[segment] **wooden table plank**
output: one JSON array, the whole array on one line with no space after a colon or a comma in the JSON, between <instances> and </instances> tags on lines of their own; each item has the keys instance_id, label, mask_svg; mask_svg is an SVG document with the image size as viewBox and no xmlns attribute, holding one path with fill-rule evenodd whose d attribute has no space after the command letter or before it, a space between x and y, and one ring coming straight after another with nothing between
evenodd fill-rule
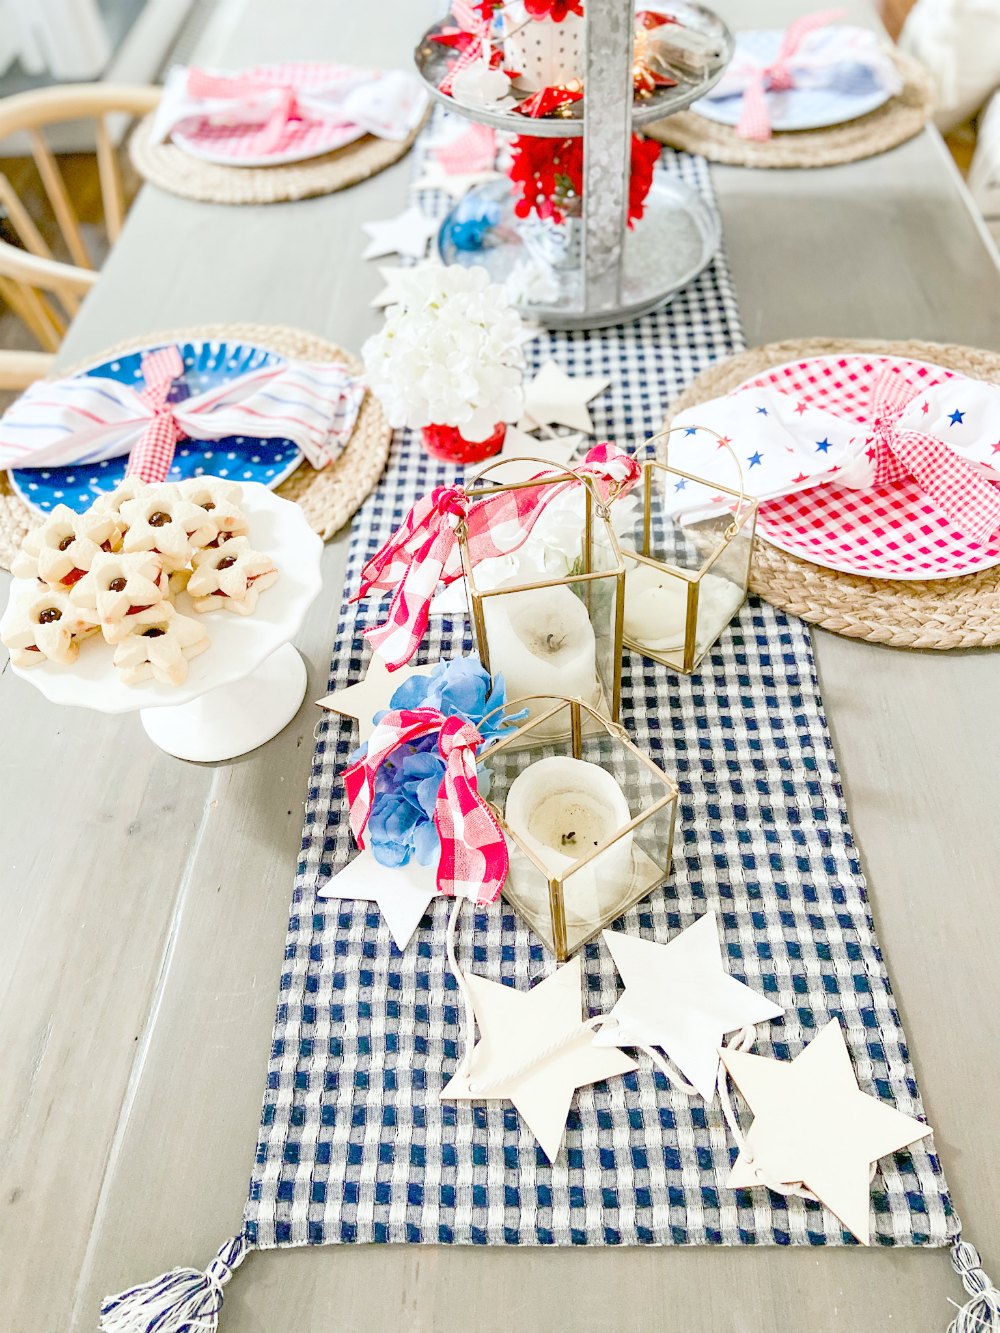
<instances>
[{"instance_id":1,"label":"wooden table plank","mask_svg":"<svg viewBox=\"0 0 1000 1333\"><path fill-rule=\"evenodd\" d=\"M4 1290L13 1329L93 1329L100 1295L179 1263L203 1264L239 1223L257 1125L311 744L312 707L257 754L217 768L186 765L155 752L135 721L55 709L8 672L1 685L6 727L1 958L8 1079L0 1096L0 1242L14 1280ZM1000 1000L997 969L979 942L999 925L991 862L992 784L1000 754L1000 723L982 706L996 677L995 656L898 653L817 633L817 656L852 816L871 876L874 909L947 1173L970 1234L997 1272L999 1169L987 1146L999 1088L990 1019ZM434 1329L523 1327L650 1329L670 1315L677 1328L943 1328L959 1290L944 1254L794 1250L528 1250L348 1246L253 1255L229 1289L223 1331ZM725 231L748 342L816 334L953 339L996 347L1000 281L935 138L928 135L878 160L819 172L715 172ZM401 207L408 163L333 198L239 210L195 204L146 188L63 350L69 362L131 334L218 320L295 323L355 348L378 321L366 304L379 285L374 265L361 263L361 222ZM437 14L433 0L384 0L378 21L342 0L319 7L224 0L199 56L221 65L303 54L349 60L405 64L420 22ZM300 639L318 696L341 594L344 538L324 554L325 588ZM804 5L754 0L754 21L782 21ZM744 23L743 7L730 0L718 8Z\"/></svg>"}]
</instances>

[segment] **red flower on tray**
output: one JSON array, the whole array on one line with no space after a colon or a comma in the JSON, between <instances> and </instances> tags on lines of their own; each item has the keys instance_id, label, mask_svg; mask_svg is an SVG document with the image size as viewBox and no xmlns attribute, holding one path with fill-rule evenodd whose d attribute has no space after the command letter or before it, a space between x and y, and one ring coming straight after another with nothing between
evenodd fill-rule
<instances>
[{"instance_id":1,"label":"red flower on tray","mask_svg":"<svg viewBox=\"0 0 1000 1333\"><path fill-rule=\"evenodd\" d=\"M530 18L537 19L551 18L555 23L560 23L570 14L582 17L584 12L582 0L524 0L525 8Z\"/></svg>"},{"instance_id":2,"label":"red flower on tray","mask_svg":"<svg viewBox=\"0 0 1000 1333\"><path fill-rule=\"evenodd\" d=\"M560 224L568 216L579 215L583 190L583 138L557 139L518 136L512 142L512 160L509 173L519 196L514 206L517 217L526 218L533 214ZM632 135L628 209L628 226L643 215L644 203L652 184L654 167L661 147L656 141Z\"/></svg>"}]
</instances>

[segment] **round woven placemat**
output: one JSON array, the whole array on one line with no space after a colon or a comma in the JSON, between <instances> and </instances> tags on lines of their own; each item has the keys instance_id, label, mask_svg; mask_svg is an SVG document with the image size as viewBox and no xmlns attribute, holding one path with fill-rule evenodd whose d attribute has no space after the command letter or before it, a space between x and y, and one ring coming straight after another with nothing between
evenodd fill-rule
<instances>
[{"instance_id":1,"label":"round woven placemat","mask_svg":"<svg viewBox=\"0 0 1000 1333\"><path fill-rule=\"evenodd\" d=\"M901 581L870 579L830 570L782 552L758 537L755 543L750 582L750 590L776 606L814 624L845 636L898 647L940 650L1000 645L1000 566L952 579ZM965 347L912 340L896 342L818 339L774 343L747 351L701 373L672 407L674 414L724 394L772 366L803 358L856 352L925 360L991 383L1000 383L1000 353Z\"/></svg>"},{"instance_id":2,"label":"round woven placemat","mask_svg":"<svg viewBox=\"0 0 1000 1333\"><path fill-rule=\"evenodd\" d=\"M225 204L263 204L295 200L336 192L375 175L399 160L408 152L423 124L417 126L403 142L367 136L331 153L294 164L252 168L213 164L194 157L169 141L154 145L148 142L153 116L146 116L136 128L128 144L132 162L144 179L169 192L198 201Z\"/></svg>"},{"instance_id":3,"label":"round woven placemat","mask_svg":"<svg viewBox=\"0 0 1000 1333\"><path fill-rule=\"evenodd\" d=\"M709 120L692 111L683 111L644 127L644 133L666 144L725 164L761 168L791 168L832 166L874 156L895 147L919 133L929 117L933 103L932 83L928 74L918 62L896 50L892 53L905 82L900 94L868 114L842 124L810 131L775 132L766 143L743 139L730 127Z\"/></svg>"},{"instance_id":4,"label":"round woven placemat","mask_svg":"<svg viewBox=\"0 0 1000 1333\"><path fill-rule=\"evenodd\" d=\"M328 467L317 471L306 460L276 488L276 493L299 504L313 529L325 540L329 540L350 518L378 482L387 460L393 433L376 398L369 392L365 397L352 436L339 458ZM361 361L336 345L310 333L281 325L219 324L151 334L121 342L67 370L59 371L58 377L74 374L102 361L152 345L200 339L243 342L266 348L286 357L306 360L343 362L354 374L362 371ZM13 490L8 473L0 473L0 565L7 570L27 532L41 520Z\"/></svg>"}]
</instances>

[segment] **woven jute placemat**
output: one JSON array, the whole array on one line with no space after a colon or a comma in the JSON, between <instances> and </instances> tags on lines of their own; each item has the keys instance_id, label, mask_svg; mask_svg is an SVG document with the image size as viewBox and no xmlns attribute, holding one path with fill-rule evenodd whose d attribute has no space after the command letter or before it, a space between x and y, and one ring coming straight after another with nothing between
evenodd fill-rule
<instances>
[{"instance_id":1,"label":"woven jute placemat","mask_svg":"<svg viewBox=\"0 0 1000 1333\"><path fill-rule=\"evenodd\" d=\"M376 397L367 393L351 437L340 457L329 467L316 471L306 460L276 488L276 493L299 504L313 529L327 541L349 520L377 483L385 467L393 434ZM311 333L285 326L242 324L219 324L151 334L121 342L75 366L59 372L59 377L74 374L101 362L148 346L201 339L249 343L293 359L342 362L354 373L361 373L362 365L354 355ZM0 565L7 570L26 533L41 520L12 489L9 474L0 472Z\"/></svg>"},{"instance_id":2,"label":"woven jute placemat","mask_svg":"<svg viewBox=\"0 0 1000 1333\"><path fill-rule=\"evenodd\" d=\"M1000 566L962 577L922 581L901 581L870 579L826 569L783 552L757 537L749 588L767 601L811 623L845 636L898 647L940 650L1000 645ZM1000 353L962 346L913 340L896 342L818 339L776 342L744 352L703 372L671 407L674 414L724 394L772 366L808 357L854 353L907 357L934 363L985 381L1000 383Z\"/></svg>"},{"instance_id":3,"label":"woven jute placemat","mask_svg":"<svg viewBox=\"0 0 1000 1333\"><path fill-rule=\"evenodd\" d=\"M296 200L335 192L374 176L406 155L423 125L418 125L403 142L367 136L331 153L294 164L253 168L213 164L192 156L173 143L150 144L151 116L145 117L136 128L128 144L132 162L145 180L171 193L202 202L229 204L263 204Z\"/></svg>"},{"instance_id":4,"label":"woven jute placemat","mask_svg":"<svg viewBox=\"0 0 1000 1333\"><path fill-rule=\"evenodd\" d=\"M644 133L663 143L725 164L761 168L792 168L832 166L878 155L908 140L921 131L930 116L933 104L933 87L929 76L920 63L898 51L892 53L905 82L900 94L865 116L828 128L807 131L775 132L766 143L740 138L732 127L715 123L689 109L644 127Z\"/></svg>"}]
</instances>

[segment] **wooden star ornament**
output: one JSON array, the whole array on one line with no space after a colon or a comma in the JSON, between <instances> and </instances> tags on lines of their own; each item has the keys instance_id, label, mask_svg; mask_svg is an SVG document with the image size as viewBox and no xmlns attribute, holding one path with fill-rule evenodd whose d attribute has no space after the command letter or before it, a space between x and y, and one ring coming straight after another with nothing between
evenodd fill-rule
<instances>
[{"instance_id":1,"label":"wooden star ornament","mask_svg":"<svg viewBox=\"0 0 1000 1333\"><path fill-rule=\"evenodd\" d=\"M404 866L386 867L379 863L369 849L364 849L339 872L321 884L317 891L318 899L365 900L377 903L395 944L400 951L404 950L436 894L436 868L423 866L412 860Z\"/></svg>"},{"instance_id":2,"label":"wooden star ornament","mask_svg":"<svg viewBox=\"0 0 1000 1333\"><path fill-rule=\"evenodd\" d=\"M318 706L357 720L359 725L359 743L367 741L372 734L374 713L388 708L392 695L403 682L415 674L428 673L431 667L404 665L391 672L381 657L376 653L371 658L364 678L352 685L336 691L318 701Z\"/></svg>"},{"instance_id":3,"label":"wooden star ornament","mask_svg":"<svg viewBox=\"0 0 1000 1333\"><path fill-rule=\"evenodd\" d=\"M557 424L589 434L593 434L594 426L587 404L590 400L602 393L609 387L610 381L599 377L569 376L553 361L548 361L525 388L524 416L517 426L522 430L532 430L540 426Z\"/></svg>"},{"instance_id":4,"label":"wooden star ornament","mask_svg":"<svg viewBox=\"0 0 1000 1333\"><path fill-rule=\"evenodd\" d=\"M724 1066L752 1110L754 1119L727 1183L732 1189L766 1183L801 1184L811 1191L863 1245L870 1242L870 1168L874 1162L931 1134L931 1127L860 1090L839 1021L833 1018L792 1061L781 1061L728 1049L720 1051Z\"/></svg>"},{"instance_id":5,"label":"wooden star ornament","mask_svg":"<svg viewBox=\"0 0 1000 1333\"><path fill-rule=\"evenodd\" d=\"M724 966L716 914L711 910L665 945L608 929L602 934L627 989L609 1014L609 1021L594 1040L599 1044L659 1046L707 1102L714 1098L719 1070L719 1048L726 1033L782 1016L781 1008L728 974Z\"/></svg>"},{"instance_id":6,"label":"wooden star ornament","mask_svg":"<svg viewBox=\"0 0 1000 1333\"><path fill-rule=\"evenodd\" d=\"M441 1100L510 1100L526 1122L550 1162L557 1158L573 1096L578 1088L636 1069L636 1063L617 1049L594 1047L592 1029L582 1021L581 962L578 956L526 992L474 975L467 975L480 1036L465 1070L455 1074L441 1093Z\"/></svg>"},{"instance_id":7,"label":"wooden star ornament","mask_svg":"<svg viewBox=\"0 0 1000 1333\"><path fill-rule=\"evenodd\" d=\"M362 227L371 238L362 255L364 259L376 258L396 253L402 256L420 259L425 256L429 240L439 230L439 223L422 212L419 207L411 206L394 218L363 223Z\"/></svg>"}]
</instances>

